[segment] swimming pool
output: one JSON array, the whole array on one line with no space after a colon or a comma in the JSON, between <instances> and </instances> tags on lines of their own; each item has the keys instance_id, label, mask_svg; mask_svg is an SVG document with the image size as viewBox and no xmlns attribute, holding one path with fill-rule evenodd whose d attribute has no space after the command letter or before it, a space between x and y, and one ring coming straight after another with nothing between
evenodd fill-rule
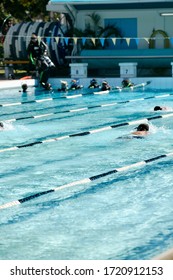
<instances>
[{"instance_id":1,"label":"swimming pool","mask_svg":"<svg viewBox=\"0 0 173 280\"><path fill-rule=\"evenodd\" d=\"M173 90L152 90L148 88L139 91L115 93L100 95L87 94L87 89L67 95L56 92L48 93L36 88L29 88L30 92L24 95L17 89L2 90L0 94L1 114L0 120L5 122L5 130L1 132L0 173L0 205L15 201L35 195L35 197L18 205L14 205L0 210L1 248L0 259L12 260L27 259L41 260L46 259L65 260L83 260L150 259L169 248L173 247L173 211L172 206L173 194L172 190L173 184L172 179L173 157L169 156L132 168L118 169L124 167L130 167L136 163L162 155L173 153L172 139L173 135L172 111L158 112L153 111L154 106L159 105L173 107ZM143 118L149 122L152 131L145 139L136 139L118 138L124 135L128 135ZM55 189L55 191L37 197L37 194ZM153 118L167 115L167 118ZM117 169L119 172L108 172Z\"/></svg>"}]
</instances>

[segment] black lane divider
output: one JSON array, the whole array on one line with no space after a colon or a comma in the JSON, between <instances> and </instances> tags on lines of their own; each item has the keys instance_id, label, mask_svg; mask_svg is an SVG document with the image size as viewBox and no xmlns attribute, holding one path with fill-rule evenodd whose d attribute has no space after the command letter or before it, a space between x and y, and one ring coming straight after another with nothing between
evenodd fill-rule
<instances>
[{"instance_id":1,"label":"black lane divider","mask_svg":"<svg viewBox=\"0 0 173 280\"><path fill-rule=\"evenodd\" d=\"M25 144L17 146L19 149L22 148L36 145L41 144L43 143L40 141L36 141L38 142L28 143L30 144Z\"/></svg>"},{"instance_id":2,"label":"black lane divider","mask_svg":"<svg viewBox=\"0 0 173 280\"><path fill-rule=\"evenodd\" d=\"M53 192L55 191L52 189L45 191L32 195L29 196L21 199L19 199L20 204L35 198L40 196L43 195Z\"/></svg>"},{"instance_id":3,"label":"black lane divider","mask_svg":"<svg viewBox=\"0 0 173 280\"><path fill-rule=\"evenodd\" d=\"M52 193L56 191L60 191L60 190L80 185L86 184L99 179L110 175L119 172L128 171L129 169L133 169L142 167L151 162L156 161L162 158L171 157L173 156L173 152L170 153L157 156L149 159L137 162L133 164L128 165L118 168L116 168L107 172L102 173L86 178L76 181L68 183L69 184L62 185L58 187L52 188L46 191L42 191L26 197L10 202L0 205L0 210L15 206L21 204L22 204L31 200L47 194Z\"/></svg>"},{"instance_id":4,"label":"black lane divider","mask_svg":"<svg viewBox=\"0 0 173 280\"><path fill-rule=\"evenodd\" d=\"M148 163L165 157L168 155L161 155L147 160L146 159L146 163Z\"/></svg>"},{"instance_id":5,"label":"black lane divider","mask_svg":"<svg viewBox=\"0 0 173 280\"><path fill-rule=\"evenodd\" d=\"M101 132L120 127L128 125L134 125L138 124L142 122L146 122L150 120L153 120L163 118L173 117L173 113L169 113L171 114L168 114L156 116L151 117L127 122L115 124L109 126L101 127L103 128L93 129L93 130L76 133L62 136L48 139L40 141L37 141L35 142L22 145L19 145L12 147L1 149L0 152L1 153L9 151L13 151L18 149L36 145L41 144L57 141L59 141L72 137L86 136L87 135Z\"/></svg>"},{"instance_id":6,"label":"black lane divider","mask_svg":"<svg viewBox=\"0 0 173 280\"><path fill-rule=\"evenodd\" d=\"M84 111L97 108L100 108L114 106L120 104L124 104L132 102L140 101L148 99L166 97L172 94L167 94L165 95L156 96L141 98L135 99L122 101L118 101L116 102L103 104L90 106L86 107L79 108L75 109L71 109L58 112L48 113L43 114L39 115L30 116L26 117L21 117L5 120L6 121L19 121L25 119L33 119L45 117L63 113L72 113ZM154 117L157 118L157 117L158 116Z\"/></svg>"}]
</instances>

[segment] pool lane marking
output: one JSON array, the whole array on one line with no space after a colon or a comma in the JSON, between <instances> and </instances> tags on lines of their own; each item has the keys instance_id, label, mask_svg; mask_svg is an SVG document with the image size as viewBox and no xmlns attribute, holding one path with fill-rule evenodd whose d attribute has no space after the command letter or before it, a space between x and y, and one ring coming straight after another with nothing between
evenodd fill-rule
<instances>
[{"instance_id":1,"label":"pool lane marking","mask_svg":"<svg viewBox=\"0 0 173 280\"><path fill-rule=\"evenodd\" d=\"M125 166L118 168L102 173L86 178L69 183L50 189L46 191L42 191L26 197L10 202L0 205L0 210L15 206L26 202L36 198L47 194L65 189L79 185L86 184L91 182L118 172L128 171L129 169L133 169L142 167L149 163L162 159L162 158L171 157L173 156L173 152L170 153L157 156L149 159L137 162L136 163Z\"/></svg>"},{"instance_id":2,"label":"pool lane marking","mask_svg":"<svg viewBox=\"0 0 173 280\"><path fill-rule=\"evenodd\" d=\"M27 101L12 103L4 104L0 104L0 107L4 107L15 106L28 104L35 103L41 103L49 101L52 101L60 98L64 98L68 99L69 97L70 96L62 96L60 97L48 98L39 100L35 100ZM82 96L80 94L78 95L74 95L71 97L70 98L74 98Z\"/></svg>"},{"instance_id":3,"label":"pool lane marking","mask_svg":"<svg viewBox=\"0 0 173 280\"><path fill-rule=\"evenodd\" d=\"M44 117L51 116L58 114L65 113L71 113L84 111L97 108L113 106L120 104L123 104L133 102L140 101L148 99L157 98L166 97L170 95L171 94L164 94L166 95L150 97L134 99L130 100L119 101L111 103L95 105L91 106L85 107L74 109L67 110L51 113L37 115L33 116L21 117L11 119L3 120L6 121L13 122L22 120L27 119L35 119ZM47 100L46 98L45 100Z\"/></svg>"},{"instance_id":4,"label":"pool lane marking","mask_svg":"<svg viewBox=\"0 0 173 280\"><path fill-rule=\"evenodd\" d=\"M89 93L91 94L87 93L89 94L83 94L83 95L81 94L69 96L62 96L51 98L47 98L39 100L35 100L27 101L12 103L4 104L0 104L0 107L4 107L15 106L28 104L35 103L42 103L44 102L56 100L61 98L66 99L70 99L77 98L82 96L86 96L94 93Z\"/></svg>"},{"instance_id":5,"label":"pool lane marking","mask_svg":"<svg viewBox=\"0 0 173 280\"><path fill-rule=\"evenodd\" d=\"M16 146L3 149L0 150L0 154L1 153L13 150L17 150L21 148L31 147L32 146L47 143L52 142L59 141L72 137L86 136L87 135L97 133L104 131L110 130L116 128L130 125L134 125L138 124L142 122L146 122L152 120L163 118L173 117L173 113L171 113L171 114L155 116L137 120L126 122L115 124L114 124L110 126L106 126L101 128L95 129L89 131L85 131L67 135L57 137L44 140L40 141L33 142L26 144L18 145Z\"/></svg>"},{"instance_id":6,"label":"pool lane marking","mask_svg":"<svg viewBox=\"0 0 173 280\"><path fill-rule=\"evenodd\" d=\"M94 92L90 93L80 94L68 96L61 96L50 98L46 98L39 100L35 100L27 101L12 103L4 104L0 104L0 107L6 107L22 105L34 103L41 103L49 101L53 101L54 100L63 98L64 99L71 99L85 96L94 95L105 94L108 92L106 91L105 91L101 93L97 92ZM157 98L162 98L166 97L171 96L173 95L173 92L172 94L170 93L171 94L166 94L158 96L154 96L142 98L135 99L131 100L123 101L116 102L116 104L118 104L132 102L143 100ZM98 105L99 107L104 105ZM113 105L109 105L107 106L111 106Z\"/></svg>"},{"instance_id":7,"label":"pool lane marking","mask_svg":"<svg viewBox=\"0 0 173 280\"><path fill-rule=\"evenodd\" d=\"M91 93L80 94L65 96L59 96L51 98L46 98L38 100L23 101L21 102L12 103L4 104L0 104L0 107L4 107L15 106L28 104L35 103L40 103L44 102L51 101L58 99L71 99L85 96L92 95L96 95L99 93L95 93L93 92ZM100 94L104 94L107 92L102 92L104 93L100 93Z\"/></svg>"}]
</instances>

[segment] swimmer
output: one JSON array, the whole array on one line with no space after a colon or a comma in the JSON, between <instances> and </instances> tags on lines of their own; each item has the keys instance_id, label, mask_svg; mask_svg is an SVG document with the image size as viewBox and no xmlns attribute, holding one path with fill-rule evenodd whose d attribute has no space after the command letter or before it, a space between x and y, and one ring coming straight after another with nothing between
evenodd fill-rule
<instances>
[{"instance_id":1,"label":"swimmer","mask_svg":"<svg viewBox=\"0 0 173 280\"><path fill-rule=\"evenodd\" d=\"M138 136L142 136L142 137L147 135L149 132L149 125L145 123L143 123L139 125L136 129L136 131L132 132L132 135Z\"/></svg>"},{"instance_id":2,"label":"swimmer","mask_svg":"<svg viewBox=\"0 0 173 280\"><path fill-rule=\"evenodd\" d=\"M155 106L154 109L154 111L160 111L160 110L164 111L171 110L171 108L167 107Z\"/></svg>"},{"instance_id":3,"label":"swimmer","mask_svg":"<svg viewBox=\"0 0 173 280\"><path fill-rule=\"evenodd\" d=\"M66 81L61 80L61 88L58 88L58 92L59 91L65 92L68 91L68 82Z\"/></svg>"},{"instance_id":4,"label":"swimmer","mask_svg":"<svg viewBox=\"0 0 173 280\"><path fill-rule=\"evenodd\" d=\"M22 84L21 88L23 89L21 90L18 91L21 92L26 93L28 88L28 85L26 84Z\"/></svg>"},{"instance_id":5,"label":"swimmer","mask_svg":"<svg viewBox=\"0 0 173 280\"><path fill-rule=\"evenodd\" d=\"M89 84L88 88L99 88L99 86L96 79L94 77L91 81L90 79L90 86Z\"/></svg>"},{"instance_id":6,"label":"swimmer","mask_svg":"<svg viewBox=\"0 0 173 280\"><path fill-rule=\"evenodd\" d=\"M111 87L108 83L107 81L103 81L102 83L101 90L102 91L110 90L111 88Z\"/></svg>"},{"instance_id":7,"label":"swimmer","mask_svg":"<svg viewBox=\"0 0 173 280\"><path fill-rule=\"evenodd\" d=\"M46 82L46 83L43 82L41 83L44 89L50 91L48 90L52 90L52 87L50 83Z\"/></svg>"},{"instance_id":8,"label":"swimmer","mask_svg":"<svg viewBox=\"0 0 173 280\"><path fill-rule=\"evenodd\" d=\"M4 126L3 122L0 122L0 131L4 129Z\"/></svg>"},{"instance_id":9,"label":"swimmer","mask_svg":"<svg viewBox=\"0 0 173 280\"><path fill-rule=\"evenodd\" d=\"M27 84L22 84L22 88L23 92L27 92L28 87Z\"/></svg>"},{"instance_id":10,"label":"swimmer","mask_svg":"<svg viewBox=\"0 0 173 280\"><path fill-rule=\"evenodd\" d=\"M130 134L121 136L116 139L121 139L130 140L134 138L138 139L142 139L147 135L149 134L149 125L145 123L141 123L137 128L136 126L136 131L131 132Z\"/></svg>"},{"instance_id":11,"label":"swimmer","mask_svg":"<svg viewBox=\"0 0 173 280\"><path fill-rule=\"evenodd\" d=\"M78 81L74 79L71 81L71 85L69 89L72 90L80 89L84 87L81 85L79 85L79 81Z\"/></svg>"},{"instance_id":12,"label":"swimmer","mask_svg":"<svg viewBox=\"0 0 173 280\"><path fill-rule=\"evenodd\" d=\"M133 84L129 79L124 79L122 82L122 88L130 87L134 86L134 82Z\"/></svg>"}]
</instances>

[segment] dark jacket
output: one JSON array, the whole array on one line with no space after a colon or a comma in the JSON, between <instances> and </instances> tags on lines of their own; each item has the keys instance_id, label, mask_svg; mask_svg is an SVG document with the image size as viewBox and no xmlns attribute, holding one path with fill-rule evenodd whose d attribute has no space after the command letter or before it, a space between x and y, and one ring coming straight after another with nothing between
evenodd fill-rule
<instances>
[{"instance_id":1,"label":"dark jacket","mask_svg":"<svg viewBox=\"0 0 173 280\"><path fill-rule=\"evenodd\" d=\"M30 43L29 43L27 51L28 51L29 58L33 64L35 64L35 60L39 60L40 59L45 55L47 55L48 51L47 45L41 40L40 43L38 40L34 42L30 41Z\"/></svg>"}]
</instances>

